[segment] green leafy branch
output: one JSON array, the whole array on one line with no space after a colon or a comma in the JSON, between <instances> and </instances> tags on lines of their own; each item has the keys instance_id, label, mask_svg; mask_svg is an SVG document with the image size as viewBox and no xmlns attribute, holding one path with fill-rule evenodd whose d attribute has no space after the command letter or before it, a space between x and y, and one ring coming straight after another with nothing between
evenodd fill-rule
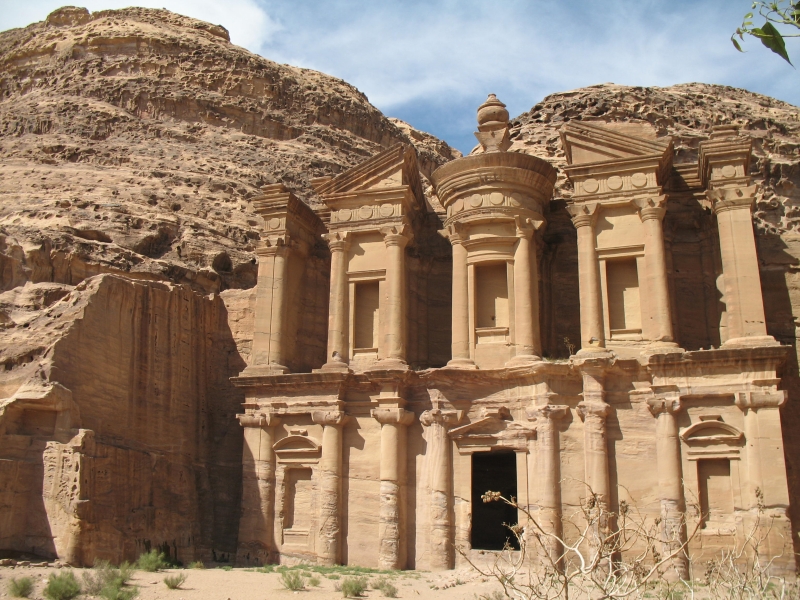
<instances>
[{"instance_id":1,"label":"green leafy branch","mask_svg":"<svg viewBox=\"0 0 800 600\"><path fill-rule=\"evenodd\" d=\"M800 37L800 0L780 0L771 2L759 1L753 3L751 8L766 20L760 28L754 25L754 12L750 12L745 15L742 24L730 38L737 51L744 52L737 38L743 41L745 35L758 38L764 46L780 56L790 64L792 64L786 49L785 38ZM776 25L794 28L798 32L781 32Z\"/></svg>"}]
</instances>

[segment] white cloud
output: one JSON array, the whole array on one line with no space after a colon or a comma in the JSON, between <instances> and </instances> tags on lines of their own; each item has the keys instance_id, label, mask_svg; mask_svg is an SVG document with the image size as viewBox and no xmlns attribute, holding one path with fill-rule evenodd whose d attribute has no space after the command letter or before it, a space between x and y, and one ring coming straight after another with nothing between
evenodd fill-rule
<instances>
[{"instance_id":1,"label":"white cloud","mask_svg":"<svg viewBox=\"0 0 800 600\"><path fill-rule=\"evenodd\" d=\"M513 115L525 111L549 93L600 83L665 86L683 82L702 81L743 87L800 104L800 74L754 40L748 41L746 54L738 54L728 39L749 7L749 1L625 0L554 2L547 0L505 0L499 4L473 0L407 0L392 2L365 2L357 0L203 0L139 0L144 6L161 7L228 27L233 42L276 61L316 69L344 79L364 92L386 114L399 114L414 124L441 136L466 127L460 146L469 145L475 108L490 91L498 94ZM31 0L24 4L14 0L0 0L0 29L42 19L65 0ZM89 0L85 5L91 10L123 6L137 0ZM789 49L800 62L800 43L793 43Z\"/></svg>"}]
</instances>

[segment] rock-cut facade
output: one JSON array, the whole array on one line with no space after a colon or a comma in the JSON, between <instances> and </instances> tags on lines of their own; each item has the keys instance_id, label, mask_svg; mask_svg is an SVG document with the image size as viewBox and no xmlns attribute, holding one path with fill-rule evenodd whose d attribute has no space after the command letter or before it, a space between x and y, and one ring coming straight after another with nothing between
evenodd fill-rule
<instances>
[{"instance_id":1,"label":"rock-cut facade","mask_svg":"<svg viewBox=\"0 0 800 600\"><path fill-rule=\"evenodd\" d=\"M787 399L779 377L789 349L767 333L752 215L756 189L750 179L751 141L731 125L713 128L692 162L676 163L671 137L660 136L647 124L569 121L560 130L571 197L561 200L574 228L572 234L547 237L558 170L541 158L510 150L508 112L492 95L478 110L478 150L437 168L426 193L413 146L399 144L338 175L312 181L320 203L312 209L281 184L267 186L253 204L263 218L250 361L232 383L244 393L241 516L236 560L241 564L304 562L359 565L387 569L453 569L470 557L502 549L519 514L501 503L483 503L480 496L491 490L516 498L548 533L559 535L588 495L612 514L627 502L658 523L664 533L664 555L675 554L671 566L685 577L687 557L709 558L766 519L771 524L760 551L775 559L774 567L793 571L788 487L779 409ZM577 270L562 273L579 295L579 314L563 314L576 305L553 297L542 263L560 252L577 255ZM690 298L677 297L673 246L688 242L700 249L702 269ZM677 307L689 302L693 321L709 340L705 347L682 348ZM580 320L580 339L543 340L543 329L556 319ZM700 520L700 527L681 554L672 551L687 540L686 514ZM665 214L679 224L665 239Z\"/></svg>"}]
</instances>

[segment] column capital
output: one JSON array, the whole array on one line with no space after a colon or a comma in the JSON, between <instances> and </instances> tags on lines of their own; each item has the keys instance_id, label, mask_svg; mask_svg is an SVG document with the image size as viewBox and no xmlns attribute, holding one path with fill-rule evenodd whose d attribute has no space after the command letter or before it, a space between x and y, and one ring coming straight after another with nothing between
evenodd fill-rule
<instances>
[{"instance_id":1,"label":"column capital","mask_svg":"<svg viewBox=\"0 0 800 600\"><path fill-rule=\"evenodd\" d=\"M288 232L284 232L277 235L273 235L263 238L257 247L255 251L258 256L273 256L279 254L285 256L292 250L297 243L295 239Z\"/></svg>"},{"instance_id":2,"label":"column capital","mask_svg":"<svg viewBox=\"0 0 800 600\"><path fill-rule=\"evenodd\" d=\"M344 411L336 410L331 410L329 411L313 411L311 414L313 422L325 426L335 426L342 425L347 421L348 417Z\"/></svg>"},{"instance_id":3,"label":"column capital","mask_svg":"<svg viewBox=\"0 0 800 600\"><path fill-rule=\"evenodd\" d=\"M654 417L658 417L662 414L671 414L673 415L682 409L682 405L679 393L675 392L664 394L658 394L646 400L649 410Z\"/></svg>"},{"instance_id":4,"label":"column capital","mask_svg":"<svg viewBox=\"0 0 800 600\"><path fill-rule=\"evenodd\" d=\"M280 424L280 418L276 416L274 412L270 411L266 413L238 414L236 417L242 427L270 427Z\"/></svg>"},{"instance_id":5,"label":"column capital","mask_svg":"<svg viewBox=\"0 0 800 600\"><path fill-rule=\"evenodd\" d=\"M598 203L582 203L578 204L571 204L566 207L571 217L573 223L576 228L589 227L593 226L598 213L597 209L599 205Z\"/></svg>"},{"instance_id":6,"label":"column capital","mask_svg":"<svg viewBox=\"0 0 800 600\"><path fill-rule=\"evenodd\" d=\"M404 248L412 238L412 233L409 226L404 223L399 225L393 225L381 227L379 231L383 236L386 247L397 246Z\"/></svg>"},{"instance_id":7,"label":"column capital","mask_svg":"<svg viewBox=\"0 0 800 600\"><path fill-rule=\"evenodd\" d=\"M448 427L455 425L460 421L459 411L448 409L433 408L425 411L420 415L420 421L425 427L430 426L435 423Z\"/></svg>"},{"instance_id":8,"label":"column capital","mask_svg":"<svg viewBox=\"0 0 800 600\"><path fill-rule=\"evenodd\" d=\"M567 415L569 410L569 407L565 405L556 405L546 404L548 405L536 406L530 406L526 408L526 415L528 419L532 421L540 418L552 421L561 419Z\"/></svg>"},{"instance_id":9,"label":"column capital","mask_svg":"<svg viewBox=\"0 0 800 600\"><path fill-rule=\"evenodd\" d=\"M334 231L322 235L321 237L327 242L329 247L332 252L344 252L347 248L349 244L351 235L349 231Z\"/></svg>"},{"instance_id":10,"label":"column capital","mask_svg":"<svg viewBox=\"0 0 800 600\"><path fill-rule=\"evenodd\" d=\"M379 408L370 410L370 415L378 421L381 425L388 424L400 425L407 426L413 421L414 413L400 408Z\"/></svg>"},{"instance_id":11,"label":"column capital","mask_svg":"<svg viewBox=\"0 0 800 600\"><path fill-rule=\"evenodd\" d=\"M644 198L634 199L632 202L638 209L641 221L655 220L662 221L666 212L666 207L667 195L661 195Z\"/></svg>"},{"instance_id":12,"label":"column capital","mask_svg":"<svg viewBox=\"0 0 800 600\"><path fill-rule=\"evenodd\" d=\"M520 238L526 238L530 239L536 231L538 231L546 226L546 219L536 219L528 218L518 215L514 217L516 232L516 236Z\"/></svg>"},{"instance_id":13,"label":"column capital","mask_svg":"<svg viewBox=\"0 0 800 600\"><path fill-rule=\"evenodd\" d=\"M438 230L438 234L450 241L451 245L461 244L467 238L465 226L461 223L455 222L446 226L442 229Z\"/></svg>"},{"instance_id":14,"label":"column capital","mask_svg":"<svg viewBox=\"0 0 800 600\"><path fill-rule=\"evenodd\" d=\"M735 393L735 404L742 410L757 410L761 408L778 408L784 405L787 399L786 390L768 389L764 390L739 392Z\"/></svg>"},{"instance_id":15,"label":"column capital","mask_svg":"<svg viewBox=\"0 0 800 600\"><path fill-rule=\"evenodd\" d=\"M611 411L611 407L607 403L598 401L582 401L577 406L577 411L582 420L586 420L590 416L605 420Z\"/></svg>"},{"instance_id":16,"label":"column capital","mask_svg":"<svg viewBox=\"0 0 800 600\"><path fill-rule=\"evenodd\" d=\"M733 210L746 210L751 211L755 200L756 185L744 187L730 187L713 189L707 191L707 196L713 207L715 214Z\"/></svg>"}]
</instances>

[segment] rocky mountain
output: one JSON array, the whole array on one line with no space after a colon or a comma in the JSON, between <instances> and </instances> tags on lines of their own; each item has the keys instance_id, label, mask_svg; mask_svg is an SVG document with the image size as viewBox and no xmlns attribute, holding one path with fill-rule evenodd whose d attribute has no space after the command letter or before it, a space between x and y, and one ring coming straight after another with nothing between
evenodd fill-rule
<instances>
[{"instance_id":1,"label":"rocky mountain","mask_svg":"<svg viewBox=\"0 0 800 600\"><path fill-rule=\"evenodd\" d=\"M132 277L185 283L202 293L254 286L256 275L253 250L258 237L258 220L249 201L263 184L283 182L313 204L309 178L335 174L400 141L417 145L425 175L459 153L442 142L403 123L385 118L355 87L322 73L272 62L231 44L226 29L166 11L136 8L89 13L85 8L66 7L53 12L46 21L0 34L0 287L8 290L27 281L52 281L73 284L100 272L124 273Z\"/></svg>"}]
</instances>

